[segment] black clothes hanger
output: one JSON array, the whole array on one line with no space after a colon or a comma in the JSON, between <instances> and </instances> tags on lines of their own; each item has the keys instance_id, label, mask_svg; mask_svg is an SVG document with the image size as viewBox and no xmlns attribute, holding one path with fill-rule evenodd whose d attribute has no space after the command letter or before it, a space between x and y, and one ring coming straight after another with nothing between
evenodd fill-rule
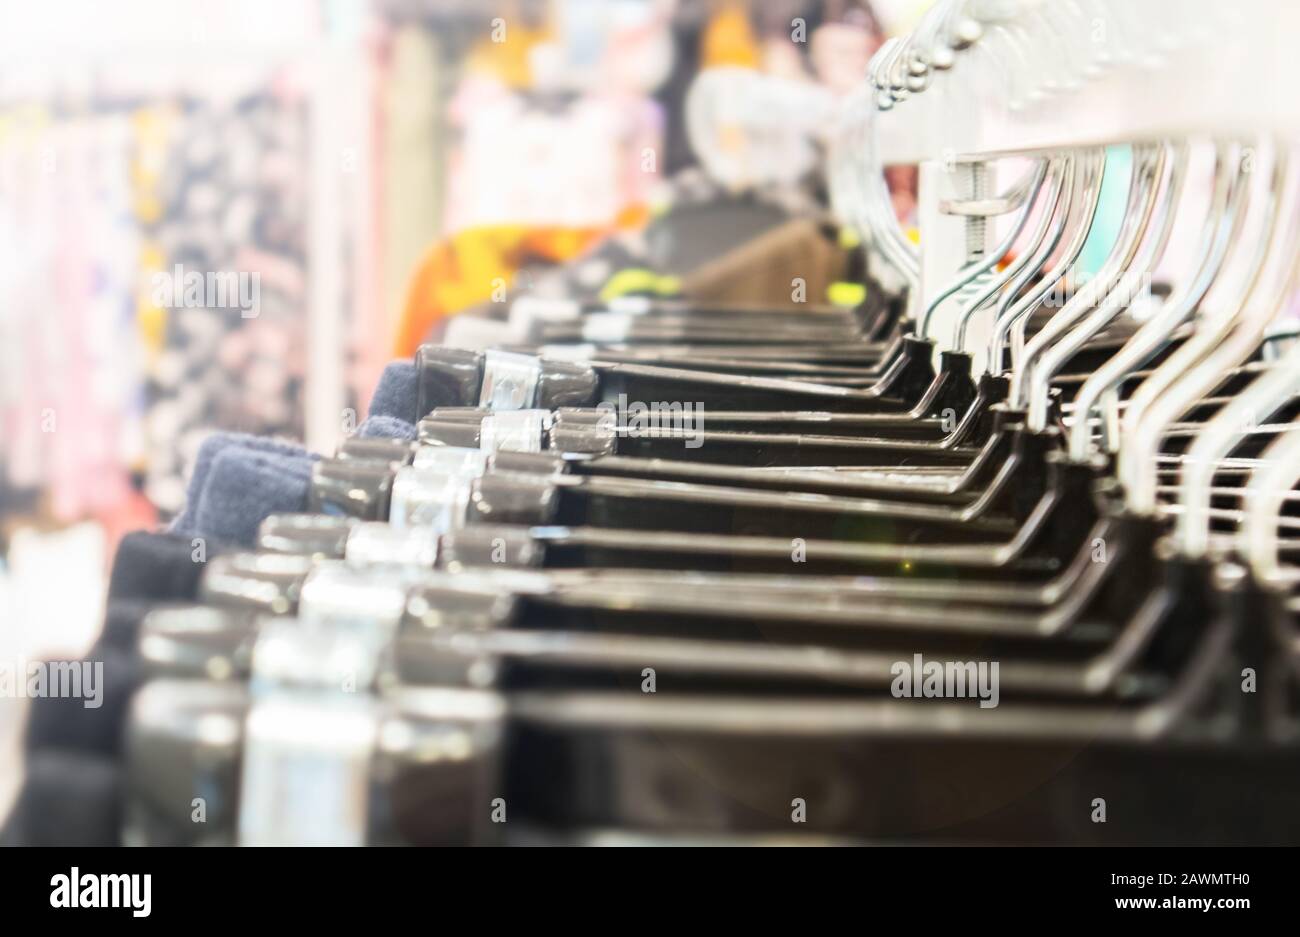
<instances>
[{"instance_id":1,"label":"black clothes hanger","mask_svg":"<svg viewBox=\"0 0 1300 937\"><path fill-rule=\"evenodd\" d=\"M927 344L905 338L873 387L859 390L792 381L640 365L580 365L521 356L502 357L501 353L485 356L458 350L424 346L415 358L420 377L418 409L424 415L441 406L467 406L490 401L504 383L519 388L517 408L536 406L547 410L570 406L592 406L603 400L616 402L621 394L631 401L689 401L712 409L733 410L737 400L744 400L747 409L777 410L814 408L835 412L910 409L930 384L934 374Z\"/></svg>"}]
</instances>

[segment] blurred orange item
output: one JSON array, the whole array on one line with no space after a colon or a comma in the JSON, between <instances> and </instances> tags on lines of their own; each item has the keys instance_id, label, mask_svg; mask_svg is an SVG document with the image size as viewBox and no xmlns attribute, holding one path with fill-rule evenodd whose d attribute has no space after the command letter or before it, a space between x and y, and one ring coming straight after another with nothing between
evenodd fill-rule
<instances>
[{"instance_id":1,"label":"blurred orange item","mask_svg":"<svg viewBox=\"0 0 1300 937\"><path fill-rule=\"evenodd\" d=\"M728 66L759 68L761 60L761 48L744 5L739 3L729 3L712 16L701 37L701 69Z\"/></svg>"},{"instance_id":2,"label":"blurred orange item","mask_svg":"<svg viewBox=\"0 0 1300 937\"><path fill-rule=\"evenodd\" d=\"M609 232L604 229L539 228L522 226L491 226L465 229L449 239L436 242L421 259L409 287L393 352L400 357L410 357L442 319L470 307L504 295L515 273L527 263L539 261L562 262L578 256ZM620 215L620 221L635 222L643 216L643 210L630 210Z\"/></svg>"},{"instance_id":3,"label":"blurred orange item","mask_svg":"<svg viewBox=\"0 0 1300 937\"><path fill-rule=\"evenodd\" d=\"M531 87L534 79L530 57L533 49L539 44L555 40L552 31L544 24L530 25L525 17L507 14L497 17L500 22L494 23L492 34L473 46L466 59L466 68L468 72L492 76L511 88L520 89Z\"/></svg>"}]
</instances>

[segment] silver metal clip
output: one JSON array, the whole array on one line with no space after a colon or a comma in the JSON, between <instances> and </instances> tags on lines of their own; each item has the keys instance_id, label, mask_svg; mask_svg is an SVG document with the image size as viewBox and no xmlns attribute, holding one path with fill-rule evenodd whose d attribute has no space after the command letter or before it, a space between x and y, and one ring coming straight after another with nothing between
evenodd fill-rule
<instances>
[{"instance_id":1,"label":"silver metal clip","mask_svg":"<svg viewBox=\"0 0 1300 937\"><path fill-rule=\"evenodd\" d=\"M484 355L484 371L479 405L494 410L515 410L528 409L534 406L541 369L540 360L534 356L491 350Z\"/></svg>"}]
</instances>

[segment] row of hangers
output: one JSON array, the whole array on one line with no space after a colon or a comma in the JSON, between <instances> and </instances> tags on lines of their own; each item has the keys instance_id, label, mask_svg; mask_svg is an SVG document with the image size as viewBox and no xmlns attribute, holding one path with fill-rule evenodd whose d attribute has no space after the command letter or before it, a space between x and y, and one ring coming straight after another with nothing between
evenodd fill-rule
<instances>
[{"instance_id":1,"label":"row of hangers","mask_svg":"<svg viewBox=\"0 0 1300 937\"><path fill-rule=\"evenodd\" d=\"M314 467L308 513L267 517L254 550L210 560L195 604L157 610L146 619L139 647L153 678L135 702L127 746L132 837L143 842L497 842L608 831L666 836L820 834L857 839L1074 842L1294 841L1300 544L1296 489L1300 479L1300 349L1274 339L1300 270L1300 166L1281 138L1136 141L1123 221L1102 267L1084 282L1073 275L1096 218L1108 159L1097 147L1034 153L1024 177L1000 197L953 201L952 212L1011 215L1005 232L934 296L921 296L918 251L901 232L884 189L855 128L830 161L836 205L870 245L869 298L856 310L738 308L650 298L593 304L519 299L511 310L528 341L482 350L424 346L413 362L415 441L350 438ZM940 68L979 37L946 2L909 39L881 49L868 84L877 98L900 69ZM1129 315L1183 230L1196 235L1143 322ZM899 694L900 665L938 664L938 693ZM221 806L198 831L186 818L199 791ZM1191 217L1183 192L1205 181L1209 205ZM941 304L957 304L953 335L937 334ZM1097 797L1112 802L1114 822L1095 823Z\"/></svg>"}]
</instances>

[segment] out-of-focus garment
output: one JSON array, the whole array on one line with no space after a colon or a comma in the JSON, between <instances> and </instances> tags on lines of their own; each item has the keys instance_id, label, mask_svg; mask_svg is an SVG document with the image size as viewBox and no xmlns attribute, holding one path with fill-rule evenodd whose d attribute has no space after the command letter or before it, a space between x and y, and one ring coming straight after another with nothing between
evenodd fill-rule
<instances>
[{"instance_id":1,"label":"out-of-focus garment","mask_svg":"<svg viewBox=\"0 0 1300 937\"><path fill-rule=\"evenodd\" d=\"M556 103L511 91L498 81L476 78L463 83L452 111L453 122L462 127L464 140L451 159L445 228L450 234L431 246L415 268L394 343L394 354L411 355L444 318L488 300L504 300L516 273L529 262L561 263L579 255L609 233L645 224L648 204L660 181L658 154L662 136L662 111L650 98L624 95L583 95Z\"/></svg>"},{"instance_id":2,"label":"out-of-focus garment","mask_svg":"<svg viewBox=\"0 0 1300 937\"><path fill-rule=\"evenodd\" d=\"M505 297L515 273L527 263L541 261L560 262L579 255L606 232L602 229L533 228L524 226L501 226L469 229L434 244L423 257L412 278L394 347L396 357L409 357L446 316L493 299Z\"/></svg>"},{"instance_id":3,"label":"out-of-focus garment","mask_svg":"<svg viewBox=\"0 0 1300 937\"><path fill-rule=\"evenodd\" d=\"M646 203L659 180L657 151L663 129L658 106L646 98L596 94L555 98L516 93L490 81L468 81L462 86L450 116L461 132L461 143L451 156L444 231L452 233L473 228L510 225L578 229L608 227L626 206Z\"/></svg>"},{"instance_id":4,"label":"out-of-focus garment","mask_svg":"<svg viewBox=\"0 0 1300 937\"><path fill-rule=\"evenodd\" d=\"M177 512L185 499L185 469L212 428L301 438L307 292L306 243L308 157L306 104L294 92L264 91L225 105L198 102L187 108L175 132L162 175L160 201L166 210L148 232L162 257L163 274L234 276L256 298L253 309L205 291L197 299L177 289L151 313L163 319L164 345L152 363L148 399L146 493L164 511Z\"/></svg>"},{"instance_id":5,"label":"out-of-focus garment","mask_svg":"<svg viewBox=\"0 0 1300 937\"><path fill-rule=\"evenodd\" d=\"M135 285L135 228L130 216L129 167L131 140L128 122L122 114L89 112L57 115L29 108L0 115L0 432L3 467L9 487L43 491L41 503L53 520L64 523L118 509L130 495L127 473L138 384L136 341L131 314Z\"/></svg>"},{"instance_id":6,"label":"out-of-focus garment","mask_svg":"<svg viewBox=\"0 0 1300 937\"><path fill-rule=\"evenodd\" d=\"M728 2L712 17L705 29L701 41L701 68L731 66L757 68L761 61L761 47L744 5L738 2Z\"/></svg>"}]
</instances>

